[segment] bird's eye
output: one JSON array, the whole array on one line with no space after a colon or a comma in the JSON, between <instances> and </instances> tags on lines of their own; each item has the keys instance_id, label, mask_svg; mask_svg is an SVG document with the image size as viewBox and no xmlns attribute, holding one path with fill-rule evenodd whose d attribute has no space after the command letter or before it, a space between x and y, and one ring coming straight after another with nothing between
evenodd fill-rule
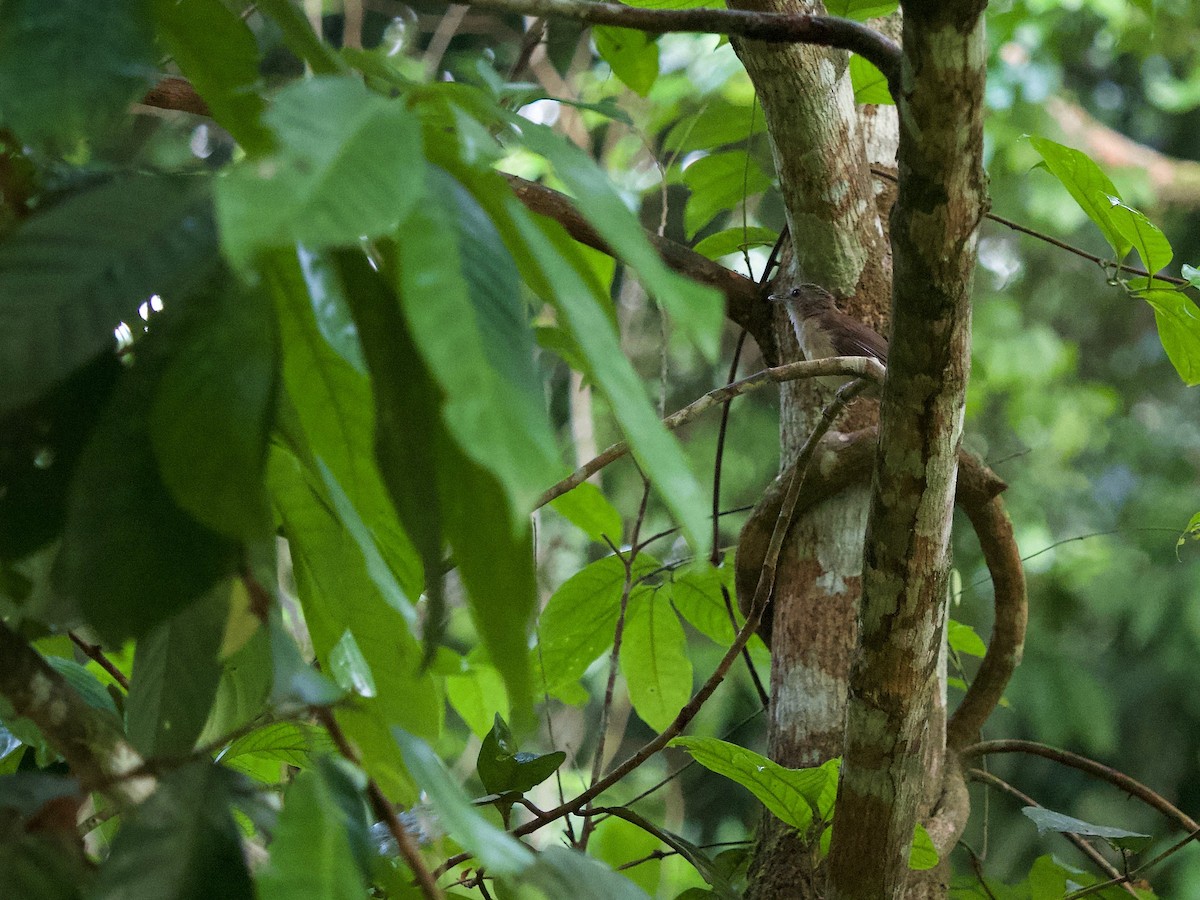
<instances>
[{"instance_id":1,"label":"bird's eye","mask_svg":"<svg viewBox=\"0 0 1200 900\"><path fill-rule=\"evenodd\" d=\"M790 293L790 297L796 298L800 297L802 292L799 288L793 288Z\"/></svg>"}]
</instances>

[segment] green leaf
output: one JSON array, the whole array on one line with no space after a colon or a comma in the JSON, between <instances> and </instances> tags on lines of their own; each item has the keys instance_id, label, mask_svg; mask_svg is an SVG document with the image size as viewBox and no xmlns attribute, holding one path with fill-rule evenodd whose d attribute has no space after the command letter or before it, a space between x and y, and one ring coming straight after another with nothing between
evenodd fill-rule
<instances>
[{"instance_id":1,"label":"green leaf","mask_svg":"<svg viewBox=\"0 0 1200 900\"><path fill-rule=\"evenodd\" d=\"M1042 157L1049 172L1061 182L1081 208L1099 229L1114 251L1117 260L1124 259L1131 247L1131 243L1114 217L1109 197L1119 197L1117 190L1105 173L1084 153L1041 137L1029 136L1030 143Z\"/></svg>"},{"instance_id":2,"label":"green leaf","mask_svg":"<svg viewBox=\"0 0 1200 900\"><path fill-rule=\"evenodd\" d=\"M588 565L563 583L548 601L539 618L539 645L533 653L534 664L542 674L546 690L551 692L580 678L591 664L612 644L625 577L624 565L617 556L608 556ZM639 554L633 566L634 578L660 567L659 562L644 554ZM647 587L638 587L633 591L639 595L648 591Z\"/></svg>"},{"instance_id":3,"label":"green leaf","mask_svg":"<svg viewBox=\"0 0 1200 900\"><path fill-rule=\"evenodd\" d=\"M534 366L534 344L526 307L521 299L518 273L493 224L468 192L439 168L430 173L427 202L419 205L401 227L396 240L399 298L413 341L443 394L442 420L462 451L500 480L508 496L513 529L521 529L538 496L562 467L547 411L543 387Z\"/></svg>"},{"instance_id":4,"label":"green leaf","mask_svg":"<svg viewBox=\"0 0 1200 900\"><path fill-rule=\"evenodd\" d=\"M914 836L909 857L909 868L913 870L926 870L934 868L939 862L939 856L933 843L927 831L921 824L917 823L914 830Z\"/></svg>"},{"instance_id":5,"label":"green leaf","mask_svg":"<svg viewBox=\"0 0 1200 900\"><path fill-rule=\"evenodd\" d=\"M300 773L287 789L267 864L257 875L256 882L262 900L290 900L301 897L311 900L360 900L365 894L364 872L355 856L353 834L357 834L359 844L367 834L366 809L361 794L352 790L348 778L328 763Z\"/></svg>"},{"instance_id":6,"label":"green leaf","mask_svg":"<svg viewBox=\"0 0 1200 900\"><path fill-rule=\"evenodd\" d=\"M137 322L138 309L154 292L177 299L202 280L218 261L206 178L140 175L123 176L65 197L0 241L0 413L22 406L105 350L114 347L114 328L121 322Z\"/></svg>"},{"instance_id":7,"label":"green leaf","mask_svg":"<svg viewBox=\"0 0 1200 900\"><path fill-rule=\"evenodd\" d=\"M147 800L127 813L109 856L100 869L95 887L88 897L97 900L203 900L217 896L225 900L253 900L254 891L241 846L241 835L229 809L237 783L237 776L205 761L171 771L160 778L157 789Z\"/></svg>"},{"instance_id":8,"label":"green leaf","mask_svg":"<svg viewBox=\"0 0 1200 900\"><path fill-rule=\"evenodd\" d=\"M687 641L682 627L666 596L659 596L655 591L644 591L631 598L627 612L620 655L620 667L627 683L630 700L639 717L656 732L667 727L690 698L692 686L692 667L687 652Z\"/></svg>"},{"instance_id":9,"label":"green leaf","mask_svg":"<svg viewBox=\"0 0 1200 900\"><path fill-rule=\"evenodd\" d=\"M307 475L298 460L285 450L273 446L268 463L269 485L290 546L299 596L313 645L323 670L330 671L332 650L349 629L373 676L378 696L361 699L337 711L338 721L361 750L365 769L396 799L414 799L413 788L387 728L396 723L424 736L435 737L440 730L443 706L433 677L419 672L420 648L405 618L382 593L370 573L361 547L334 513L335 506L322 489L319 476Z\"/></svg>"},{"instance_id":10,"label":"green leaf","mask_svg":"<svg viewBox=\"0 0 1200 900\"><path fill-rule=\"evenodd\" d=\"M711 100L696 115L682 119L671 128L664 141L664 148L680 155L697 150L708 150L745 141L753 135L761 134L766 131L765 118L755 104L738 105L719 97Z\"/></svg>"},{"instance_id":11,"label":"green leaf","mask_svg":"<svg viewBox=\"0 0 1200 900\"><path fill-rule=\"evenodd\" d=\"M119 714L112 697L98 679L84 667L71 659L53 655L46 655L45 659L92 708L112 713L115 717Z\"/></svg>"},{"instance_id":12,"label":"green leaf","mask_svg":"<svg viewBox=\"0 0 1200 900\"><path fill-rule=\"evenodd\" d=\"M596 542L603 543L606 537L615 543L619 542L623 531L623 522L620 514L612 505L597 486L589 482L584 482L551 502L551 507Z\"/></svg>"},{"instance_id":13,"label":"green leaf","mask_svg":"<svg viewBox=\"0 0 1200 900\"><path fill-rule=\"evenodd\" d=\"M1177 551L1189 540L1200 540L1200 512L1198 512L1189 520L1188 524L1181 533L1177 541Z\"/></svg>"},{"instance_id":14,"label":"green leaf","mask_svg":"<svg viewBox=\"0 0 1200 900\"><path fill-rule=\"evenodd\" d=\"M1042 807L1028 806L1022 809L1022 813L1037 826L1039 834L1052 831L1102 838L1114 847L1138 853L1149 846L1153 840L1152 836L1113 827L1095 825Z\"/></svg>"},{"instance_id":15,"label":"green leaf","mask_svg":"<svg viewBox=\"0 0 1200 900\"><path fill-rule=\"evenodd\" d=\"M251 540L269 535L273 524L263 483L267 440L273 418L277 365L277 342L274 316L268 296L258 290L243 290L233 277L225 277L185 305L177 327L174 350L157 387L150 419L151 441L163 480L179 505L204 525L233 537Z\"/></svg>"},{"instance_id":16,"label":"green leaf","mask_svg":"<svg viewBox=\"0 0 1200 900\"><path fill-rule=\"evenodd\" d=\"M899 8L898 2L885 0L831 0L826 5L826 10L830 15L862 21L871 18L890 15Z\"/></svg>"},{"instance_id":17,"label":"green leaf","mask_svg":"<svg viewBox=\"0 0 1200 900\"><path fill-rule=\"evenodd\" d=\"M558 224L545 219L535 219L513 195L499 174L472 170L451 159L441 158L438 162L451 170L491 217L530 288L557 308L559 324L572 336L588 368L586 373L607 401L636 458L693 546L704 546L709 513L707 495L689 469L681 449L656 416L641 381L622 350L609 314L612 306L576 244ZM632 225L639 240L644 240L636 224ZM617 236L625 241L629 232L620 232Z\"/></svg>"},{"instance_id":18,"label":"green leaf","mask_svg":"<svg viewBox=\"0 0 1200 900\"><path fill-rule=\"evenodd\" d=\"M744 151L736 150L711 154L695 160L683 170L683 180L691 192L685 211L685 227L688 234L693 235L719 214L737 207L749 196L762 192L771 186L771 180L758 163Z\"/></svg>"},{"instance_id":19,"label":"green leaf","mask_svg":"<svg viewBox=\"0 0 1200 900\"><path fill-rule=\"evenodd\" d=\"M896 105L890 93L886 78L876 66L857 53L850 56L849 67L854 94L855 104Z\"/></svg>"},{"instance_id":20,"label":"green leaf","mask_svg":"<svg viewBox=\"0 0 1200 900\"><path fill-rule=\"evenodd\" d=\"M329 652L329 671L335 682L344 690L362 697L377 697L377 689L369 666L350 630L346 630Z\"/></svg>"},{"instance_id":21,"label":"green leaf","mask_svg":"<svg viewBox=\"0 0 1200 900\"><path fill-rule=\"evenodd\" d=\"M86 439L93 428L123 369L115 354L103 354L76 371L30 405L0 417L0 432L5 450L0 452L0 482L6 486L0 501L0 560L18 560L41 549L62 531L71 481ZM0 573L4 593L13 598L29 596L33 583L6 566Z\"/></svg>"},{"instance_id":22,"label":"green leaf","mask_svg":"<svg viewBox=\"0 0 1200 900\"><path fill-rule=\"evenodd\" d=\"M473 660L468 665L465 671L458 674L446 675L445 682L447 697L454 709L474 734L483 737L487 733L495 715L508 715L508 704L503 681L496 669L488 664Z\"/></svg>"},{"instance_id":23,"label":"green leaf","mask_svg":"<svg viewBox=\"0 0 1200 900\"><path fill-rule=\"evenodd\" d=\"M1184 279L1187 280L1192 287L1200 289L1200 269L1187 264L1182 264L1181 269L1181 274Z\"/></svg>"},{"instance_id":24,"label":"green leaf","mask_svg":"<svg viewBox=\"0 0 1200 900\"><path fill-rule=\"evenodd\" d=\"M303 269L295 253L272 253L264 275L275 300L280 327L283 359L283 380L305 444L315 457L320 458L350 500L391 572L396 576L406 597L418 597L424 583L421 564L411 541L400 525L377 468L373 454L374 428L373 400L355 329L335 274L322 258L302 253Z\"/></svg>"},{"instance_id":25,"label":"green leaf","mask_svg":"<svg viewBox=\"0 0 1200 900\"><path fill-rule=\"evenodd\" d=\"M220 756L220 763L239 769L242 759L249 757L272 760L301 769L312 768L314 757L336 753L336 747L332 739L324 728L307 722L282 721L266 725L238 738Z\"/></svg>"},{"instance_id":26,"label":"green leaf","mask_svg":"<svg viewBox=\"0 0 1200 900\"><path fill-rule=\"evenodd\" d=\"M217 210L222 246L231 260L243 266L258 250L301 242L312 247L356 245L362 236L375 237L390 233L418 201L424 173L418 122L400 100L390 100L369 91L356 77L315 77L291 84L278 94L264 118L281 148L275 155L242 162L217 182Z\"/></svg>"},{"instance_id":27,"label":"green leaf","mask_svg":"<svg viewBox=\"0 0 1200 900\"><path fill-rule=\"evenodd\" d=\"M986 645L972 627L951 619L947 623L947 639L949 647L954 651L975 657L982 658L986 653L987 649Z\"/></svg>"},{"instance_id":28,"label":"green leaf","mask_svg":"<svg viewBox=\"0 0 1200 900\"><path fill-rule=\"evenodd\" d=\"M638 30L609 26L597 26L591 29L597 52L611 67L614 75L633 91L643 97L647 96L659 73L659 47L654 37Z\"/></svg>"},{"instance_id":29,"label":"green leaf","mask_svg":"<svg viewBox=\"0 0 1200 900\"><path fill-rule=\"evenodd\" d=\"M1173 257L1173 251L1170 244L1161 230L1139 211L1122 203L1119 197L1114 195L1107 197L1111 205L1110 217L1123 236L1138 252L1147 270L1152 276L1167 266Z\"/></svg>"},{"instance_id":30,"label":"green leaf","mask_svg":"<svg viewBox=\"0 0 1200 900\"><path fill-rule=\"evenodd\" d=\"M159 328L142 340L133 367L125 372L82 453L76 469L63 537L53 573L53 584L63 598L76 604L108 644L118 645L127 637L144 635L193 601L238 565L237 545L192 519L175 502L161 479L150 443L148 419L157 384L171 350L173 307L159 314Z\"/></svg>"},{"instance_id":31,"label":"green leaf","mask_svg":"<svg viewBox=\"0 0 1200 900\"><path fill-rule=\"evenodd\" d=\"M716 291L692 281L669 269L651 245L637 218L627 206L605 175L587 154L544 126L535 126L522 119L519 127L526 147L551 161L557 175L568 185L586 216L618 257L636 272L648 293L663 305L675 325L691 340L706 359L716 361L724 319L724 301ZM555 283L562 297L568 285ZM597 369L596 361L589 353L589 362ZM578 327L574 327L575 337L579 339Z\"/></svg>"},{"instance_id":32,"label":"green leaf","mask_svg":"<svg viewBox=\"0 0 1200 900\"><path fill-rule=\"evenodd\" d=\"M519 751L510 730L498 712L495 717L493 727L484 738L477 757L476 770L486 791L493 794L504 794L510 792L524 793L550 777L566 759L566 753L559 751L538 755Z\"/></svg>"},{"instance_id":33,"label":"green leaf","mask_svg":"<svg viewBox=\"0 0 1200 900\"><path fill-rule=\"evenodd\" d=\"M1160 340L1169 359L1185 383L1190 386L1200 385L1200 311L1192 300L1180 291L1158 289L1140 291L1139 296L1152 306L1154 310Z\"/></svg>"},{"instance_id":34,"label":"green leaf","mask_svg":"<svg viewBox=\"0 0 1200 900\"><path fill-rule=\"evenodd\" d=\"M514 713L522 722L533 714L527 654L529 628L536 600L531 531L527 521L516 522L502 486L491 473L468 459L443 426L437 402L440 393L413 345L394 294L361 254L347 250L337 258L374 381L378 422L376 450L392 501L425 559L426 571L438 574L427 579L430 606L425 643L425 660L432 658L441 625L440 586L440 535L443 531L452 548L473 618L490 659L505 680Z\"/></svg>"},{"instance_id":35,"label":"green leaf","mask_svg":"<svg viewBox=\"0 0 1200 900\"><path fill-rule=\"evenodd\" d=\"M254 89L259 79L259 52L253 33L242 18L232 12L219 0L152 0L159 41L210 108L213 116L251 154L267 153L273 146L273 137L260 121L265 101Z\"/></svg>"},{"instance_id":36,"label":"green leaf","mask_svg":"<svg viewBox=\"0 0 1200 900\"><path fill-rule=\"evenodd\" d=\"M778 236L772 229L756 226L742 227L738 226L714 233L699 241L693 248L695 252L714 260L760 246L774 246Z\"/></svg>"},{"instance_id":37,"label":"green leaf","mask_svg":"<svg viewBox=\"0 0 1200 900\"><path fill-rule=\"evenodd\" d=\"M135 747L144 755L185 755L193 749L207 719L218 688L222 670L218 655L230 608L230 581L224 581L138 641L126 707L128 735Z\"/></svg>"},{"instance_id":38,"label":"green leaf","mask_svg":"<svg viewBox=\"0 0 1200 900\"><path fill-rule=\"evenodd\" d=\"M273 20L280 27L285 44L318 75L328 75L346 71L348 67L334 50L315 33L300 6L291 0L260 0L256 4L256 10Z\"/></svg>"},{"instance_id":39,"label":"green leaf","mask_svg":"<svg viewBox=\"0 0 1200 900\"><path fill-rule=\"evenodd\" d=\"M515 875L525 871L533 862L534 856L526 847L488 821L473 807L465 794L429 745L400 728L393 728L392 732L410 772L439 814L440 822L455 841L472 852L489 871L498 876Z\"/></svg>"},{"instance_id":40,"label":"green leaf","mask_svg":"<svg viewBox=\"0 0 1200 900\"><path fill-rule=\"evenodd\" d=\"M787 769L761 755L727 742L712 738L677 737L667 745L687 750L702 766L729 778L749 789L769 810L784 822L803 831L813 823L814 807L827 819L830 806L830 790L836 791L837 759L813 768Z\"/></svg>"},{"instance_id":41,"label":"green leaf","mask_svg":"<svg viewBox=\"0 0 1200 900\"><path fill-rule=\"evenodd\" d=\"M540 852L531 866L521 873L521 882L537 886L547 897L560 898L570 897L576 900L649 900L649 895L627 878L587 855L565 847L551 846Z\"/></svg>"},{"instance_id":42,"label":"green leaf","mask_svg":"<svg viewBox=\"0 0 1200 900\"><path fill-rule=\"evenodd\" d=\"M50 4L32 0L7 0L0 24L0 120L26 143L42 145L55 154L76 151L80 142L100 136L126 114L130 103L152 83L155 77L153 37L146 4L141 0L115 0L100 4L84 0L62 0Z\"/></svg>"}]
</instances>

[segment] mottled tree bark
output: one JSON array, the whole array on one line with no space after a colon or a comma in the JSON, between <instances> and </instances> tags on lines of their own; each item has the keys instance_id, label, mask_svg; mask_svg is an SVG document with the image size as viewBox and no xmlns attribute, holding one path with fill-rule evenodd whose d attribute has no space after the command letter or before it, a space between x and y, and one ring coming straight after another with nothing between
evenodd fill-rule
<instances>
[{"instance_id":1,"label":"mottled tree bark","mask_svg":"<svg viewBox=\"0 0 1200 900\"><path fill-rule=\"evenodd\" d=\"M981 2L910 1L904 4L899 163L900 184L891 224L894 272L891 344L866 542L860 652L852 672L846 744L829 865L829 897L871 900L901 896L908 879L908 850L929 779L926 764L928 709L937 689L936 666L943 635L950 527L969 360L970 294L978 226L987 206L982 164L982 104L986 57Z\"/></svg>"}]
</instances>

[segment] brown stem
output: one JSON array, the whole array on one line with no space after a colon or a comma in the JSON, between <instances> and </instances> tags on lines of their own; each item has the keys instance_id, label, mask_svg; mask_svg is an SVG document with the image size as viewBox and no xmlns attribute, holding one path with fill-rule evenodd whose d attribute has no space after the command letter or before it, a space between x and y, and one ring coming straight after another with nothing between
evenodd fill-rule
<instances>
[{"instance_id":1,"label":"brown stem","mask_svg":"<svg viewBox=\"0 0 1200 900\"><path fill-rule=\"evenodd\" d=\"M6 699L16 714L32 721L53 748L62 755L84 790L98 790L121 804L142 802L154 789L157 781L152 777L132 775L144 764L141 757L122 735L119 724L111 714L91 707L37 651L4 623L0 621L0 695Z\"/></svg>"},{"instance_id":2,"label":"brown stem","mask_svg":"<svg viewBox=\"0 0 1200 900\"><path fill-rule=\"evenodd\" d=\"M423 894L428 900L442 900L444 895L436 883L436 879L427 866L413 837L400 822L391 804L373 779L368 776L367 783L368 798L374 814L386 824L402 855L412 871ZM361 765L357 755L333 714L327 707L313 707L313 713L329 733L342 756L356 766Z\"/></svg>"},{"instance_id":3,"label":"brown stem","mask_svg":"<svg viewBox=\"0 0 1200 900\"><path fill-rule=\"evenodd\" d=\"M87 656L103 668L125 692L129 692L130 686L127 678L105 654L99 644L92 644L84 640L74 631L68 631L68 635L72 642Z\"/></svg>"},{"instance_id":4,"label":"brown stem","mask_svg":"<svg viewBox=\"0 0 1200 900\"><path fill-rule=\"evenodd\" d=\"M1015 668L1021 660L1028 615L1027 600L1023 566L1011 523L999 494L1006 486L972 454L960 453L956 503L965 511L977 535L993 583L995 617L992 635L983 661L966 694L947 724L947 745L953 749L977 739L980 730L999 702Z\"/></svg>"},{"instance_id":5,"label":"brown stem","mask_svg":"<svg viewBox=\"0 0 1200 900\"><path fill-rule=\"evenodd\" d=\"M739 396L770 383L778 383L824 375L850 375L880 383L886 372L877 360L864 357L832 357L824 359L797 362L766 369L733 383L712 391L664 419L663 424L672 431L691 421L701 414L717 406L729 398ZM628 444L623 441L612 445L599 455L547 490L538 500L534 508L538 509L581 484L597 472L629 452Z\"/></svg>"},{"instance_id":6,"label":"brown stem","mask_svg":"<svg viewBox=\"0 0 1200 900\"><path fill-rule=\"evenodd\" d=\"M779 14L729 9L650 9L590 0L471 0L469 5L475 8L522 15L567 18L588 23L634 29L653 34L677 32L701 32L743 37L768 43L793 43L821 45L855 52L872 62L894 86L898 82L900 71L900 48L894 41L862 23L828 16Z\"/></svg>"},{"instance_id":7,"label":"brown stem","mask_svg":"<svg viewBox=\"0 0 1200 900\"><path fill-rule=\"evenodd\" d=\"M1040 804L1014 786L992 774L980 769L970 769L967 774L973 780L994 787L1015 798L1026 805L1041 808ZM1120 878L1121 874L1111 863L1080 835L1061 831L1062 836L1075 845L1078 850L1086 856L1109 878ZM1136 897L1137 893L1126 885L1126 891Z\"/></svg>"},{"instance_id":8,"label":"brown stem","mask_svg":"<svg viewBox=\"0 0 1200 900\"><path fill-rule=\"evenodd\" d=\"M961 752L964 757L980 757L991 754L1020 753L1039 756L1086 773L1109 783L1158 811L1180 829L1189 832L1200 829L1200 824L1155 791L1124 773L1098 762L1071 752L1036 742L1023 740L994 740L979 743L963 748Z\"/></svg>"}]
</instances>

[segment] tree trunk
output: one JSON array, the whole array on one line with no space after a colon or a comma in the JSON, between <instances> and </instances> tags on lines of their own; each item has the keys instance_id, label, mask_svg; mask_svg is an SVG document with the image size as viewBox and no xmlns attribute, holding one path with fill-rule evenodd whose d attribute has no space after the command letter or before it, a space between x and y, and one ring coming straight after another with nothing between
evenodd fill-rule
<instances>
[{"instance_id":1,"label":"tree trunk","mask_svg":"<svg viewBox=\"0 0 1200 900\"><path fill-rule=\"evenodd\" d=\"M811 766L845 753L833 849L827 868L812 843L766 814L751 869L750 897L945 897L948 870L945 864L908 882L907 852L916 819L940 811L930 830L940 851L949 849L962 831L968 809L960 774L946 771L943 643L946 554L966 375L969 279L974 263L974 234L984 203L978 153L983 51L977 4L937 13L933 4L919 6L905 26L905 77L900 108L922 119L898 130L888 113L855 111L845 52L734 41L763 105L794 246L781 279L818 281L836 294L844 311L880 329L892 304L892 255L868 165L894 166L896 134L903 131L900 170L906 179L892 226L900 228L895 295L904 303L884 403L882 445L895 451L878 462L872 521L866 572L872 580L861 656L858 621L864 571L863 536L868 494L866 486L849 489L819 505L794 525L778 571L773 618L769 754L784 766ZM813 385L801 383L782 392L781 439L786 461L806 438L824 399ZM790 325L780 313L763 345L778 347L778 362L797 357ZM772 0L737 0L740 8L796 13L822 13L821 5ZM875 404L861 400L839 426L849 432L874 418ZM931 187L953 184L958 202L935 198ZM953 261L933 272L938 255ZM878 791L878 778L896 778ZM918 463L905 472L905 458Z\"/></svg>"}]
</instances>

